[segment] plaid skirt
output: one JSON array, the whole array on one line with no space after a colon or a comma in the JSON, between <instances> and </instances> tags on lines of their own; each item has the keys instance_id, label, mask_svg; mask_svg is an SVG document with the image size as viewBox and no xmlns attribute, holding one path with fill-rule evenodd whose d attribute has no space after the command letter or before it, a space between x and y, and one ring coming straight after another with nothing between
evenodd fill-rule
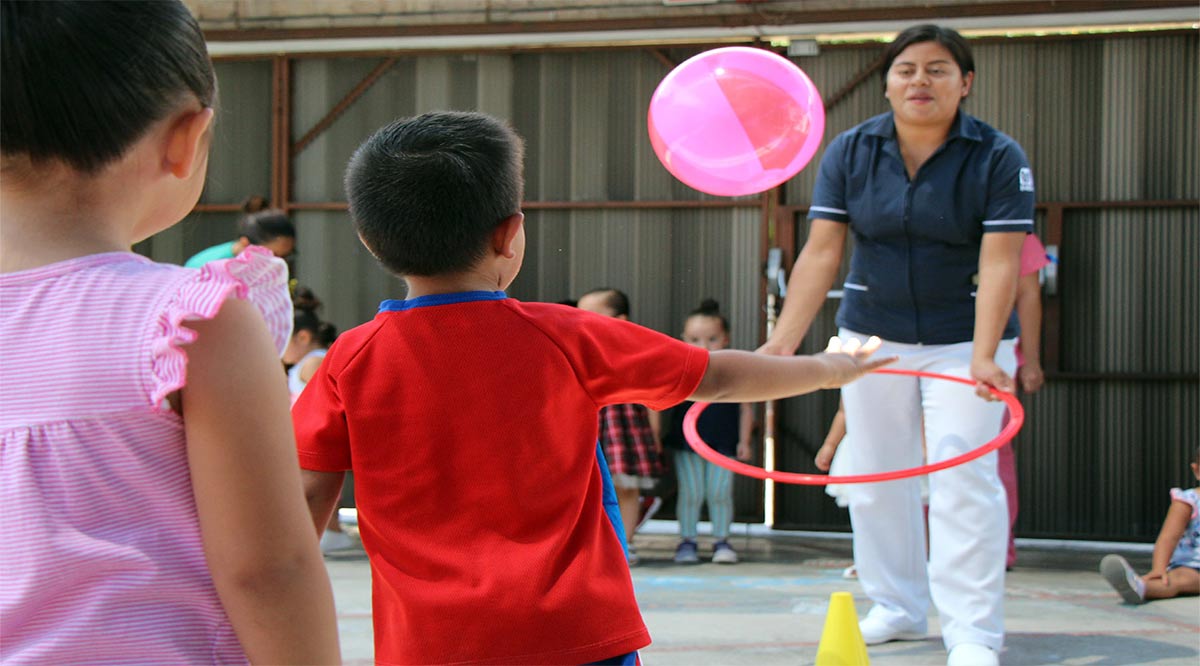
<instances>
[{"instance_id":1,"label":"plaid skirt","mask_svg":"<svg viewBox=\"0 0 1200 666\"><path fill-rule=\"evenodd\" d=\"M635 480L635 487L650 488L663 471L661 458L656 449L652 430L650 426L647 407L637 404L621 404L603 407L599 414L599 439L615 483L619 487L630 487L629 481Z\"/></svg>"}]
</instances>

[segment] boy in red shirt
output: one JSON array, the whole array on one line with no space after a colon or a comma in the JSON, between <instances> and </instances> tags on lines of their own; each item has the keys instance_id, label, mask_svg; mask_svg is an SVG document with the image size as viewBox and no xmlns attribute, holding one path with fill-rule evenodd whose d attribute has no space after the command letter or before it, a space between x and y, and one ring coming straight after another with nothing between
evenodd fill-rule
<instances>
[{"instance_id":1,"label":"boy in red shirt","mask_svg":"<svg viewBox=\"0 0 1200 666\"><path fill-rule=\"evenodd\" d=\"M868 359L872 346L850 353L785 358L734 351L710 352L628 322L553 304L525 304L506 297L503 291L519 272L526 245L521 211L523 143L506 124L479 113L439 112L390 123L365 141L350 161L345 182L357 235L384 267L407 281L408 299L384 301L375 319L340 336L292 410L309 503L318 531L327 523L346 471L354 471L361 536L372 567L376 661L380 663L633 663L650 638L639 614L622 548L602 508L601 475L595 456L599 408L608 404L639 403L660 411L684 400L757 401L839 386L888 361Z\"/></svg>"}]
</instances>

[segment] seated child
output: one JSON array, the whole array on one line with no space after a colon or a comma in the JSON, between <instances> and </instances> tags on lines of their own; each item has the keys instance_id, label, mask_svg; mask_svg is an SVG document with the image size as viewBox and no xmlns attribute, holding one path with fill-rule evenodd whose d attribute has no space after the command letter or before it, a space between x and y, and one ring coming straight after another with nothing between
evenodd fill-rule
<instances>
[{"instance_id":1,"label":"seated child","mask_svg":"<svg viewBox=\"0 0 1200 666\"><path fill-rule=\"evenodd\" d=\"M604 513L596 449L599 408L609 404L638 403L660 410L689 398L712 401L761 401L844 384L891 360L869 359L877 340L852 353L786 357L701 349L629 322L555 304L521 303L505 296L524 259L522 142L508 125L480 113L436 112L391 123L368 138L352 156L345 179L352 220L359 238L386 269L406 280L408 299L383 301L375 320L340 334L292 411L307 496L317 530L326 524L345 472L354 471L361 538L372 568L375 661L382 663L630 663L650 639L639 612L622 548Z\"/></svg>"},{"instance_id":2,"label":"seated child","mask_svg":"<svg viewBox=\"0 0 1200 666\"><path fill-rule=\"evenodd\" d=\"M1106 555L1101 562L1100 573L1128 604L1142 604L1149 600L1200 594L1200 487L1187 489L1173 488L1170 492L1172 500L1162 528L1154 546L1151 571L1140 577L1122 556L1114 554ZM1200 481L1200 448L1190 468L1196 479Z\"/></svg>"}]
</instances>

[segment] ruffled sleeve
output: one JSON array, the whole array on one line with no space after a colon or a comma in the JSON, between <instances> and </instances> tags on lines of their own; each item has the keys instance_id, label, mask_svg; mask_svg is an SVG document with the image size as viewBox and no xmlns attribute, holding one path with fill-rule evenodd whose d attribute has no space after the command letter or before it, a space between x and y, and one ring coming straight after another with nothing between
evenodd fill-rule
<instances>
[{"instance_id":1,"label":"ruffled sleeve","mask_svg":"<svg viewBox=\"0 0 1200 666\"><path fill-rule=\"evenodd\" d=\"M1195 520L1200 514L1200 500L1195 489L1188 489L1172 488L1170 494L1173 501L1179 501L1192 506L1191 520Z\"/></svg>"},{"instance_id":2,"label":"ruffled sleeve","mask_svg":"<svg viewBox=\"0 0 1200 666\"><path fill-rule=\"evenodd\" d=\"M247 300L256 306L264 318L277 350L281 355L289 339L293 322L292 305L287 285L288 270L285 262L274 257L269 250L252 245L233 259L210 262L198 270L187 269L189 275L183 279L158 314L151 347L152 384L151 391L152 404L161 405L166 397L186 384L187 355L182 346L193 342L198 335L183 322L211 319L219 312L225 300L231 297Z\"/></svg>"}]
</instances>

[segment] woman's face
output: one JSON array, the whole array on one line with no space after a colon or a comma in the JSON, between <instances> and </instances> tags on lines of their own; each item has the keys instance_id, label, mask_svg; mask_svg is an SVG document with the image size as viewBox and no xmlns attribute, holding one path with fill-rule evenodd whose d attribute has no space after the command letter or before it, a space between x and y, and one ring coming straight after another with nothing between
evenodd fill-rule
<instances>
[{"instance_id":1,"label":"woman's face","mask_svg":"<svg viewBox=\"0 0 1200 666\"><path fill-rule=\"evenodd\" d=\"M953 122L962 99L968 95L973 80L974 72L968 73L965 77L950 51L936 41L914 43L904 49L893 61L888 72L885 95L891 103L897 122L923 126L948 126Z\"/></svg>"}]
</instances>

